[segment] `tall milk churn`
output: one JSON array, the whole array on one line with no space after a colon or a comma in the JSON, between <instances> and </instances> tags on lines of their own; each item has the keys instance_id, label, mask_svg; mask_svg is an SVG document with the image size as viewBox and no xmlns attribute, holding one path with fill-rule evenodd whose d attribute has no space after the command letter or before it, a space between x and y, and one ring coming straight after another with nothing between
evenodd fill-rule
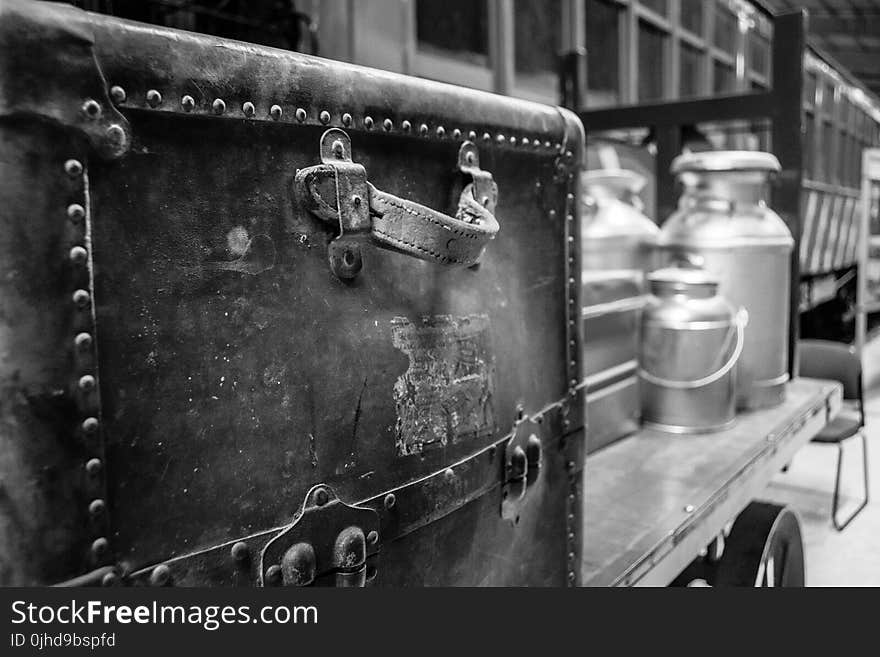
<instances>
[{"instance_id":1,"label":"tall milk churn","mask_svg":"<svg viewBox=\"0 0 880 657\"><path fill-rule=\"evenodd\" d=\"M588 435L588 451L595 451L637 430L640 425L640 404L637 365L641 313L645 300L644 274L654 268L654 248L659 227L639 210L636 195L645 184L644 177L634 172L617 169L603 169L582 173L582 193L583 297L584 349L584 364L587 381L587 405L590 428Z\"/></svg>"},{"instance_id":2,"label":"tall milk churn","mask_svg":"<svg viewBox=\"0 0 880 657\"><path fill-rule=\"evenodd\" d=\"M646 425L674 433L692 433L722 430L734 423L736 411L736 364L742 352L747 314L743 311L737 312L732 305L718 294L718 280L704 270L667 268L648 275L651 294L643 311L640 363L643 420Z\"/></svg>"},{"instance_id":3,"label":"tall milk churn","mask_svg":"<svg viewBox=\"0 0 880 657\"><path fill-rule=\"evenodd\" d=\"M746 308L749 318L742 354L737 367L737 402L740 409L752 409L772 406L783 402L788 374L789 311L790 307L790 260L794 241L785 223L766 203L769 177L781 169L776 157L768 153L748 151L710 151L681 155L672 163L672 172L678 175L684 189L678 209L663 225L657 242L662 262L671 263L684 261L702 266L719 279L719 293L735 306Z\"/></svg>"}]
</instances>

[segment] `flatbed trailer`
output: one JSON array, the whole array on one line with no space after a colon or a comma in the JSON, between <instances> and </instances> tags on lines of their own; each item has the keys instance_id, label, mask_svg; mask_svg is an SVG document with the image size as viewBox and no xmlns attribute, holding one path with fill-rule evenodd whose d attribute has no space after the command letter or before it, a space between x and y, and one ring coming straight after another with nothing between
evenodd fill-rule
<instances>
[{"instance_id":1,"label":"flatbed trailer","mask_svg":"<svg viewBox=\"0 0 880 657\"><path fill-rule=\"evenodd\" d=\"M645 429L587 457L585 472L585 539L581 569L582 583L587 586L664 586L672 583L730 526L730 522L761 497L769 481L841 410L842 387L836 382L798 377L788 384L786 401L778 407L742 414L732 428L716 433L677 435ZM767 559L774 559L776 571L797 570L798 564L791 561L802 557L802 544L789 545L782 552L763 549L775 540L755 526L740 523L740 537L728 536L729 543L745 544L760 557L751 563L756 579L767 570ZM749 567L740 557L735 565L741 569ZM799 529L794 540L800 542ZM779 525L769 528L778 532Z\"/></svg>"}]
</instances>

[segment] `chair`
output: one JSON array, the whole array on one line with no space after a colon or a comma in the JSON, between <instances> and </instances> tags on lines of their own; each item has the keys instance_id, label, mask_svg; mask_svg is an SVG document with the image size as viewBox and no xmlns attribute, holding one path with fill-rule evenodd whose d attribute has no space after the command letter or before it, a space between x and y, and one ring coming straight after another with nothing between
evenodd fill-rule
<instances>
[{"instance_id":1,"label":"chair","mask_svg":"<svg viewBox=\"0 0 880 657\"><path fill-rule=\"evenodd\" d=\"M838 457L832 505L832 522L837 531L842 531L867 505L869 498L867 441L863 429L865 420L861 362L852 346L840 343L822 340L801 340L798 345L800 375L805 377L834 380L843 384L843 401L857 402L857 411L847 404L833 420L825 426L812 442L827 444L836 444L838 448ZM844 441L855 436L861 437L863 449L864 483L865 499L842 524L837 521Z\"/></svg>"}]
</instances>

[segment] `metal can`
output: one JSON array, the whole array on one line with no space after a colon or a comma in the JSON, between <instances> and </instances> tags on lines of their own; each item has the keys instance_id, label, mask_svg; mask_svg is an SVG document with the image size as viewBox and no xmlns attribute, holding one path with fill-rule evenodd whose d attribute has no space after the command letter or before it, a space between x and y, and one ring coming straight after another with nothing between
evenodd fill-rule
<instances>
[{"instance_id":1,"label":"metal can","mask_svg":"<svg viewBox=\"0 0 880 657\"><path fill-rule=\"evenodd\" d=\"M583 172L581 179L584 194L582 198L583 209L582 248L583 269L589 271L636 271L641 276L655 268L654 250L659 228L653 221L641 212L637 195L646 182L643 176L631 171L619 169L602 169Z\"/></svg>"},{"instance_id":2,"label":"metal can","mask_svg":"<svg viewBox=\"0 0 880 657\"><path fill-rule=\"evenodd\" d=\"M777 158L771 154L751 151L710 151L682 155L672 163L672 172L678 175L684 189L678 209L664 224L658 238L658 247L663 263L674 263L683 260L697 263L718 278L720 293L734 305L744 307L749 313L749 324L737 370L737 402L740 409L752 409L773 406L783 401L788 374L789 309L790 305L790 260L794 242L785 222L766 204L769 177L781 169Z\"/></svg>"},{"instance_id":3,"label":"metal can","mask_svg":"<svg viewBox=\"0 0 880 657\"><path fill-rule=\"evenodd\" d=\"M729 302L718 294L718 279L703 270L667 268L648 275L650 293L643 313L641 346L639 358L642 399L642 418L645 425L675 433L690 433L716 431L729 427L736 419L736 366L742 352L747 315L744 311L737 312Z\"/></svg>"}]
</instances>

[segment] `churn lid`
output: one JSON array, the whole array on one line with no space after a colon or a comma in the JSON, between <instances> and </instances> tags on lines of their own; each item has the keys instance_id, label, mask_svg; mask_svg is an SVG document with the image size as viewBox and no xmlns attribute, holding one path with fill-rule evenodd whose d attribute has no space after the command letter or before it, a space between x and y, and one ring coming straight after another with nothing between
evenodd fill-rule
<instances>
[{"instance_id":1,"label":"churn lid","mask_svg":"<svg viewBox=\"0 0 880 657\"><path fill-rule=\"evenodd\" d=\"M701 151L703 152L686 153L675 158L671 166L671 173L676 174L687 172L757 171L777 172L781 171L781 166L777 158L771 153L755 151Z\"/></svg>"},{"instance_id":2,"label":"churn lid","mask_svg":"<svg viewBox=\"0 0 880 657\"><path fill-rule=\"evenodd\" d=\"M684 294L696 298L702 298L714 296L717 292L719 280L704 269L670 267L654 271L647 276L652 294L659 296L674 294Z\"/></svg>"}]
</instances>

